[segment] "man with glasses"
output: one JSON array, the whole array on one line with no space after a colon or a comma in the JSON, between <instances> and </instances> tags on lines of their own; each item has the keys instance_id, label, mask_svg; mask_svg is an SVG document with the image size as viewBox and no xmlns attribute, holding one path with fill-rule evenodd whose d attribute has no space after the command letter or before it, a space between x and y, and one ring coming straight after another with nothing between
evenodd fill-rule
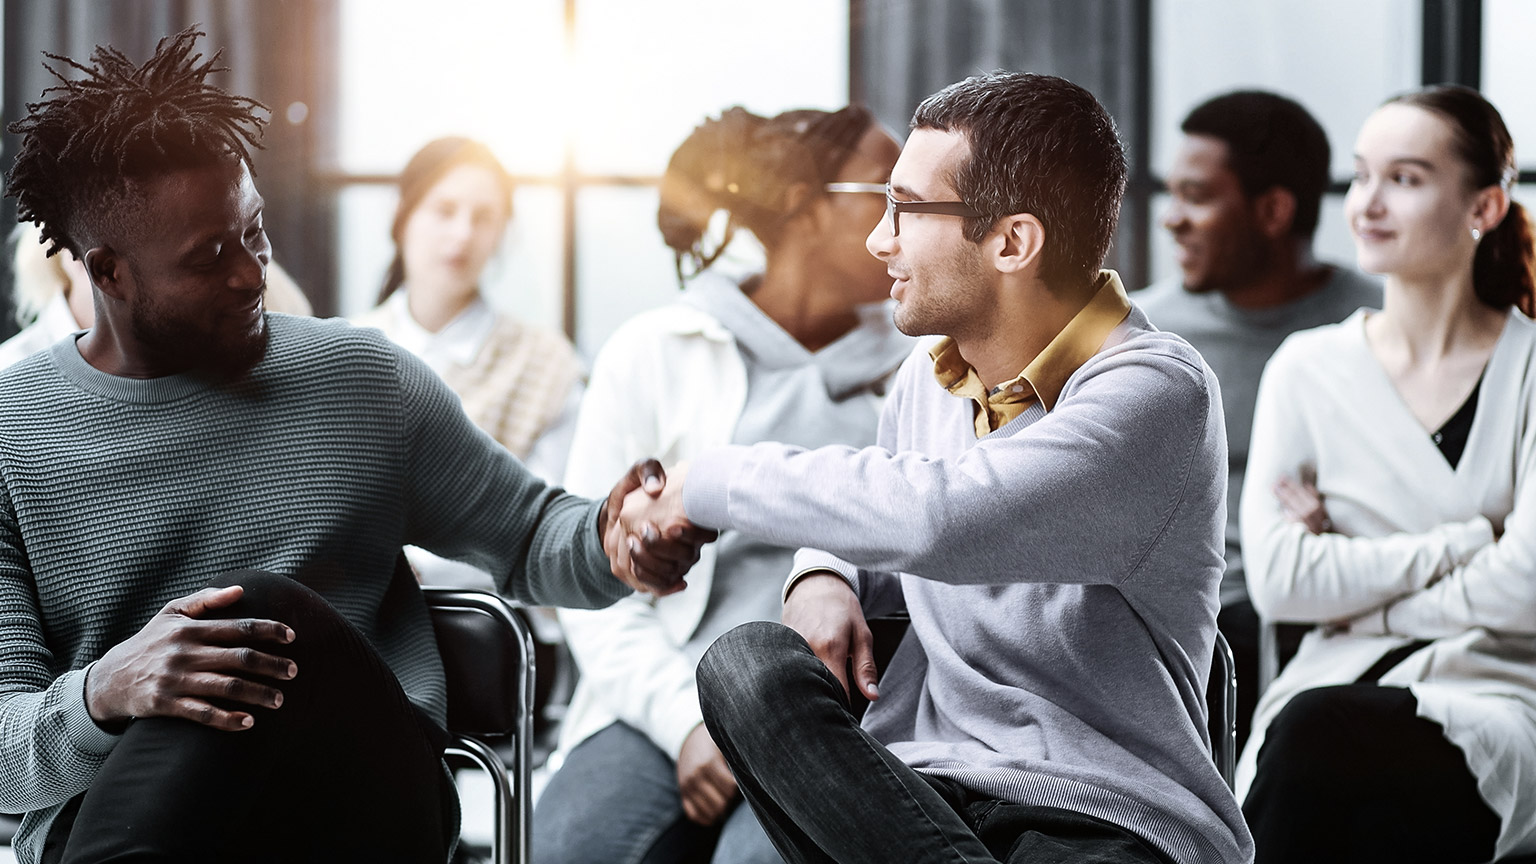
<instances>
[{"instance_id":1,"label":"man with glasses","mask_svg":"<svg viewBox=\"0 0 1536 864\"><path fill-rule=\"evenodd\" d=\"M999 73L961 81L924 101L890 180L887 212L865 244L892 275L896 325L908 334L933 336L904 363L885 408L877 447L804 450L771 443L711 450L671 472L665 490L628 496L618 529L644 537L699 524L802 546L786 590L783 624L750 623L723 636L704 657L697 676L705 721L771 839L788 861L1244 862L1254 854L1241 814L1210 757L1204 694L1212 654L1222 557L1225 439L1216 379L1188 343L1154 329L1126 297L1116 273L1099 269L1115 228L1127 169L1112 121L1090 93L1058 77ZM866 619L904 604L913 623L878 684ZM849 711L849 688L873 702L861 724Z\"/></svg>"}]
</instances>

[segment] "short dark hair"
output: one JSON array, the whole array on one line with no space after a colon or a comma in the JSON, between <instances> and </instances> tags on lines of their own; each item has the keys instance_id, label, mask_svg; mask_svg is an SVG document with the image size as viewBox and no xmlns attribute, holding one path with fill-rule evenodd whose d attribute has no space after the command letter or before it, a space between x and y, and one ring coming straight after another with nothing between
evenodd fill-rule
<instances>
[{"instance_id":1,"label":"short dark hair","mask_svg":"<svg viewBox=\"0 0 1536 864\"><path fill-rule=\"evenodd\" d=\"M206 60L193 49L202 32L190 28L160 41L153 56L140 67L114 48L97 46L88 67L59 54L46 57L84 74L72 81L53 66L44 65L61 83L45 90L39 102L27 104L27 115L6 128L23 139L9 174L7 195L17 198L18 219L39 223L49 256L66 247L82 260L87 249L81 247L106 226L123 227L132 184L167 172L237 158L250 165L249 147L261 148L259 139L265 120L253 111L267 107L253 99L232 95L206 81L209 74L220 71L218 52Z\"/></svg>"},{"instance_id":2,"label":"short dark hair","mask_svg":"<svg viewBox=\"0 0 1536 864\"><path fill-rule=\"evenodd\" d=\"M1003 216L1032 213L1046 227L1041 274L1046 282L1090 282L1106 256L1118 221L1127 173L1124 151L1110 115L1089 91L1062 78L1031 73L996 72L966 79L929 96L915 109L911 128L963 133L969 144L969 154L952 181L959 198L981 216L966 220L964 231L970 242L979 242Z\"/></svg>"},{"instance_id":3,"label":"short dark hair","mask_svg":"<svg viewBox=\"0 0 1536 864\"><path fill-rule=\"evenodd\" d=\"M749 229L766 247L776 243L785 224L821 196L822 185L835 179L876 119L868 109L854 105L835 111L797 108L772 117L759 116L737 105L699 125L672 155L663 178L657 221L665 241L676 253L679 278L709 268L729 242L735 225ZM712 215L723 209L731 217L724 237L707 248L704 235ZM809 186L813 191L793 207L789 190L799 185Z\"/></svg>"},{"instance_id":4,"label":"short dark hair","mask_svg":"<svg viewBox=\"0 0 1536 864\"><path fill-rule=\"evenodd\" d=\"M1208 136L1224 142L1228 148L1230 166L1246 196L1252 198L1278 186L1290 192L1296 198L1296 210L1292 226L1292 235L1311 239L1318 224L1321 201L1329 182L1330 148L1324 129L1304 107L1290 99L1267 91L1245 90L1218 95L1195 107L1181 124L1181 131L1188 135Z\"/></svg>"}]
</instances>

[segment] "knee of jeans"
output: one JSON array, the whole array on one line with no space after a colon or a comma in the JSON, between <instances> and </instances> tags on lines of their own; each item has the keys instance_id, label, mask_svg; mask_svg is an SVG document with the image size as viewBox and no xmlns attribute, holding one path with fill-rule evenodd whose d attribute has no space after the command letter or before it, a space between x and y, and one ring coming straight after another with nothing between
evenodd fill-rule
<instances>
[{"instance_id":1,"label":"knee of jeans","mask_svg":"<svg viewBox=\"0 0 1536 864\"><path fill-rule=\"evenodd\" d=\"M1360 755L1357 751L1356 716L1346 703L1344 689L1335 687L1322 687L1304 691L1294 696L1277 715L1267 730L1262 755L1270 757L1265 762L1278 760L1292 770L1305 766L1311 772L1327 772L1334 766L1351 761Z\"/></svg>"},{"instance_id":2,"label":"knee of jeans","mask_svg":"<svg viewBox=\"0 0 1536 864\"><path fill-rule=\"evenodd\" d=\"M697 681L701 703L708 711L712 707L718 711L734 705L751 711L747 702L773 702L794 676L791 659L794 651L807 652L804 642L792 629L772 622L751 622L737 627L718 638L705 653L698 666Z\"/></svg>"},{"instance_id":3,"label":"knee of jeans","mask_svg":"<svg viewBox=\"0 0 1536 864\"><path fill-rule=\"evenodd\" d=\"M214 617L233 617L266 618L294 626L316 614L326 614L330 608L328 603L312 589L289 577L265 571L251 570L223 572L209 581L208 587L225 587L237 585L243 589L243 594L238 603L228 609L226 615Z\"/></svg>"}]
</instances>

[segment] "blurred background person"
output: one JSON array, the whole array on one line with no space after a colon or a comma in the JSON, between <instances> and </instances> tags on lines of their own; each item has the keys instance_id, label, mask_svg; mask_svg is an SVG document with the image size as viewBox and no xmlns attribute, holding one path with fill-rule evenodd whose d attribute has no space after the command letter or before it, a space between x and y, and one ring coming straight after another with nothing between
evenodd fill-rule
<instances>
[{"instance_id":1,"label":"blurred background person","mask_svg":"<svg viewBox=\"0 0 1536 864\"><path fill-rule=\"evenodd\" d=\"M854 106L835 112L797 109L767 119L737 107L697 128L673 154L662 182L658 222L687 290L676 303L641 315L620 328L597 356L565 477L572 491L591 487L613 466L653 454L669 467L710 446L776 440L806 446L873 444L886 385L914 344L893 327L886 267L866 251L863 240L885 211L884 187L900 146L867 110ZM778 862L779 857L739 794L723 757L703 727L694 677L698 659L719 634L749 620L777 620L794 549L772 547L726 531L691 572L688 591L658 599L635 595L601 615L559 613L581 674L551 767L556 769L535 811L534 860L540 864L592 862ZM737 282L710 269L738 227L752 232L767 255L763 271ZM729 216L719 243L710 238L711 217L722 211Z\"/></svg>"},{"instance_id":2,"label":"blurred background person","mask_svg":"<svg viewBox=\"0 0 1536 864\"><path fill-rule=\"evenodd\" d=\"M1237 781L1261 862L1481 862L1536 850L1536 583L1536 325L1527 316L1536 297L1531 224L1510 195L1515 163L1512 139L1497 110L1473 90L1442 85L1392 98L1367 119L1355 144L1355 174L1344 206L1363 270L1386 275L1383 309L1293 336L1274 354L1261 383L1241 519L1253 603L1268 620L1320 623L1260 701Z\"/></svg>"},{"instance_id":3,"label":"blurred background person","mask_svg":"<svg viewBox=\"0 0 1536 864\"><path fill-rule=\"evenodd\" d=\"M1351 269L1319 261L1312 250L1321 202L1329 181L1330 146L1323 128L1300 103L1266 91L1238 91L1216 96L1193 109L1181 124L1182 140L1166 180L1170 201L1160 221L1177 245L1178 276L1156 283L1135 297L1154 325L1182 336L1200 352L1220 381L1228 441L1228 516L1219 626L1233 650L1238 678L1237 744L1245 744L1258 694L1260 625L1246 592L1238 516L1258 385L1265 363L1289 333L1340 321L1360 307L1380 308L1380 283ZM1302 628L1286 627L1284 654L1292 653Z\"/></svg>"},{"instance_id":4,"label":"blurred background person","mask_svg":"<svg viewBox=\"0 0 1536 864\"><path fill-rule=\"evenodd\" d=\"M13 233L13 266L17 319L23 330L0 345L0 369L5 368L77 331L88 329L94 324L94 303L92 287L83 265L66 250L49 257L40 241L40 230L34 223L21 223ZM308 316L312 311L307 298L285 271L273 262L268 265L265 305L269 311Z\"/></svg>"},{"instance_id":5,"label":"blurred background person","mask_svg":"<svg viewBox=\"0 0 1536 864\"><path fill-rule=\"evenodd\" d=\"M488 147L477 141L458 136L432 140L411 158L400 175L398 203L390 231L395 250L375 309L357 321L380 329L395 342L423 359L459 396L471 420L526 463L533 472L552 484L560 481L580 399L584 367L565 337L494 310L480 291L482 276L502 242L512 215L513 179ZM424 582L489 588L493 581L475 569L413 548L407 554Z\"/></svg>"}]
</instances>

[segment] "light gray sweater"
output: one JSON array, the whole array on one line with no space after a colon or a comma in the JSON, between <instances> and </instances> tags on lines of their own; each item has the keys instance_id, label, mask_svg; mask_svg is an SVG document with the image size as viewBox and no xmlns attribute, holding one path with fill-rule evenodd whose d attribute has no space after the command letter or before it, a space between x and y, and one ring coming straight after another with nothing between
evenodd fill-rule
<instances>
[{"instance_id":1,"label":"light gray sweater","mask_svg":"<svg viewBox=\"0 0 1536 864\"><path fill-rule=\"evenodd\" d=\"M1225 520L1225 440L1217 382L1197 353L1179 337L1155 331L1134 308L1095 355L1071 376L1050 413L1039 404L981 441L974 437L971 403L941 389L922 347L903 366L884 412L877 447L805 450L772 443L714 450L693 461L684 495L688 517L698 523L827 551L801 553L795 566L831 566L849 579L872 614L904 594L913 625L883 678L882 697L866 715L865 727L905 762L1003 800L1068 808L1123 825L1182 863L1251 861L1253 845L1238 807L1210 758L1204 694L1214 639Z\"/></svg>"},{"instance_id":2,"label":"light gray sweater","mask_svg":"<svg viewBox=\"0 0 1536 864\"><path fill-rule=\"evenodd\" d=\"M186 374L139 381L101 373L81 359L73 337L0 373L0 811L27 814L15 844L21 862L35 861L52 818L66 801L87 789L117 740L90 720L82 694L86 671L106 650L132 635L169 600L191 593L217 573L251 567L296 577L320 593L367 636L393 670L411 699L441 722L446 708L443 673L421 592L391 579L395 558L407 542L495 573L501 591L527 602L604 606L630 591L609 573L596 530L597 503L550 489L466 418L455 396L425 365L377 332L341 322L268 315L270 341L264 358L243 381L218 385Z\"/></svg>"}]
</instances>

